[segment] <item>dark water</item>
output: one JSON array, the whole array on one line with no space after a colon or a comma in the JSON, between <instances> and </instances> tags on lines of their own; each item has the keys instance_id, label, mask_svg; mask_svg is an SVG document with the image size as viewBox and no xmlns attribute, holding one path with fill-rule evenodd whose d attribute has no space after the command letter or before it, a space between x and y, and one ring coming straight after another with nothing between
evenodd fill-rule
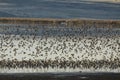
<instances>
[{"instance_id":1,"label":"dark water","mask_svg":"<svg viewBox=\"0 0 120 80\"><path fill-rule=\"evenodd\" d=\"M120 78L120 74L118 73L81 73L77 72L79 73L33 73L35 74L31 73L18 73L8 74L10 73L6 74L0 74L0 80L119 80Z\"/></svg>"},{"instance_id":2,"label":"dark water","mask_svg":"<svg viewBox=\"0 0 120 80\"><path fill-rule=\"evenodd\" d=\"M120 19L120 3L111 3L93 2L79 0L76 0L76 2L72 2L68 0L58 0L60 1L56 0L23 0L25 1L21 0L0 0L0 17L27 17L44 18L87 18L104 19Z\"/></svg>"}]
</instances>

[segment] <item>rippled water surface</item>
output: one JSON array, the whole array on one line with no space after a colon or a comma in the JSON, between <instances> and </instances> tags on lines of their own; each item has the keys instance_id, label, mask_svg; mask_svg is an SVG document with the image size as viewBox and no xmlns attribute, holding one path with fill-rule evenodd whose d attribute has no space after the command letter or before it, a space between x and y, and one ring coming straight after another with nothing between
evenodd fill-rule
<instances>
[{"instance_id":1,"label":"rippled water surface","mask_svg":"<svg viewBox=\"0 0 120 80\"><path fill-rule=\"evenodd\" d=\"M23 0L25 1L19 0L1 0L0 3L0 17L28 17L45 18L87 18L104 19L120 19L120 3L116 3L100 2L95 2L79 0L61 0L57 1L59 0Z\"/></svg>"}]
</instances>

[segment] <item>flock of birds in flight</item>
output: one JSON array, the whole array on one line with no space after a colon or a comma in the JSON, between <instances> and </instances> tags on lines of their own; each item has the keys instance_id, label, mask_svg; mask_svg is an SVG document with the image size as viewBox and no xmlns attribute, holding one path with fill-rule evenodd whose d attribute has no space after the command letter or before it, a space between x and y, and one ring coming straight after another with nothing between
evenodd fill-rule
<instances>
[{"instance_id":1,"label":"flock of birds in flight","mask_svg":"<svg viewBox=\"0 0 120 80\"><path fill-rule=\"evenodd\" d=\"M5 26L7 25L1 26L0 24L0 67L1 69L6 68L11 69L13 68L17 70L17 69L22 68L30 69L30 68L34 69L34 70L38 68L39 70L47 68L47 69L51 68L56 69L54 68L60 69L64 69L63 71L68 68L73 69L81 70L94 68L95 70L104 69L104 71L116 69L120 68L120 38L119 33L120 35L120 31L119 29L115 29L109 30L109 28L105 29L105 28L96 29L92 27L93 28L85 28L85 29L78 27L80 28L67 27L69 28L62 27L58 27L52 28L48 26L34 26L34 27L29 25L21 26L11 25ZM113 35L112 36L112 37L109 36Z\"/></svg>"}]
</instances>

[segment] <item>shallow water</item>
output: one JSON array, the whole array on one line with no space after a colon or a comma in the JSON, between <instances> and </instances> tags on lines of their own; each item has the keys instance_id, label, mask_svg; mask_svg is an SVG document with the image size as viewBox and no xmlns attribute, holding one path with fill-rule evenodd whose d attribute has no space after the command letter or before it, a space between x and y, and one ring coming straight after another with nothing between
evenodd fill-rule
<instances>
[{"instance_id":1,"label":"shallow water","mask_svg":"<svg viewBox=\"0 0 120 80\"><path fill-rule=\"evenodd\" d=\"M119 80L120 78L119 73L83 73L77 72L79 73L28 73L24 74L26 73L21 73L7 74L0 74L0 79L3 80L39 80L37 79L42 80Z\"/></svg>"}]
</instances>

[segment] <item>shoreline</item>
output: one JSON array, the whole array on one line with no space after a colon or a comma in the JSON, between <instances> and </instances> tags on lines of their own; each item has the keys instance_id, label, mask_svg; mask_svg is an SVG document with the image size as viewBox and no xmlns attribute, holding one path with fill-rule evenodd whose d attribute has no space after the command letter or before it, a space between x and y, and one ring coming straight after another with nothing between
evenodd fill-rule
<instances>
[{"instance_id":1,"label":"shoreline","mask_svg":"<svg viewBox=\"0 0 120 80\"><path fill-rule=\"evenodd\" d=\"M29 24L30 25L31 24L36 25L34 24L46 25L59 26L57 25L70 26L77 26L88 25L92 26L90 25L98 25L96 26L100 25L103 26L101 25L106 25L110 27L120 27L120 20L108 20L94 19L82 19L84 18L78 19L62 19L48 18L14 18L16 17L12 18L13 17L9 18L0 17L0 24Z\"/></svg>"}]
</instances>

